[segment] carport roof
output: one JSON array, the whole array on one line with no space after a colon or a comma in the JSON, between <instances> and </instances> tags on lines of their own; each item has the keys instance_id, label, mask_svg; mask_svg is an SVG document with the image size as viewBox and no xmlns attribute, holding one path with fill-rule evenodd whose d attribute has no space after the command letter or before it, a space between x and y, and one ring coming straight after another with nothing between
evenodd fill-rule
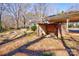
<instances>
[{"instance_id":1,"label":"carport roof","mask_svg":"<svg viewBox=\"0 0 79 59\"><path fill-rule=\"evenodd\" d=\"M46 17L47 20L52 23L63 23L67 21L68 18L69 20L69 22L79 22L79 11L70 11L72 12L67 12L60 14L50 16Z\"/></svg>"}]
</instances>

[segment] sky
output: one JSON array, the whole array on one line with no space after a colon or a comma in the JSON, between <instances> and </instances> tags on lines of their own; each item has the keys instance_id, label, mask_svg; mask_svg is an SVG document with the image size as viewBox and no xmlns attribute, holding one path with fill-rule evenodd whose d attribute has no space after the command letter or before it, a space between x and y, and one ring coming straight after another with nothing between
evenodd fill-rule
<instances>
[{"instance_id":1,"label":"sky","mask_svg":"<svg viewBox=\"0 0 79 59\"><path fill-rule=\"evenodd\" d=\"M50 8L51 7L53 6L53 7L58 9L61 10L66 10L74 4L62 3L58 4L60 3L56 4L51 4Z\"/></svg>"},{"instance_id":2,"label":"sky","mask_svg":"<svg viewBox=\"0 0 79 59\"><path fill-rule=\"evenodd\" d=\"M71 10L73 6L73 9L75 9L79 8L79 4L74 4L76 3L72 4L74 3L57 3L59 4L55 3L53 4L49 4L49 8L53 9L52 10L52 12L51 10L49 15L56 14L57 12L66 11L64 12ZM53 11L54 11L54 12L53 13Z\"/></svg>"},{"instance_id":3,"label":"sky","mask_svg":"<svg viewBox=\"0 0 79 59\"><path fill-rule=\"evenodd\" d=\"M47 3L47 7L48 11L47 11L49 16L50 15L51 15L59 13L62 11L69 11L70 10L73 5L75 9L75 6L77 6L78 8L79 4L74 4L76 3L72 4L74 3ZM34 5L36 3L31 4ZM31 7L31 9L32 9L32 8Z\"/></svg>"},{"instance_id":4,"label":"sky","mask_svg":"<svg viewBox=\"0 0 79 59\"><path fill-rule=\"evenodd\" d=\"M46 3L49 5L47 7L48 11L47 12L48 16L56 14L62 12L60 11L65 11L66 12L72 9L72 5L74 8L75 9L79 9L79 4L77 3ZM29 7L31 8L27 10L29 11L33 11L30 9L32 9L34 4L36 3L32 3L32 5L31 3L32 7ZM15 5L15 4L14 3L14 5Z\"/></svg>"}]
</instances>

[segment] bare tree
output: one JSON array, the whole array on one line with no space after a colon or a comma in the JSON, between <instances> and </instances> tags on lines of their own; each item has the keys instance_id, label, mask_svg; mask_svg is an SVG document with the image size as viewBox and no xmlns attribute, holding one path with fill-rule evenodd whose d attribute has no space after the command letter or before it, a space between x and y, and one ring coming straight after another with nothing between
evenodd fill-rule
<instances>
[{"instance_id":1,"label":"bare tree","mask_svg":"<svg viewBox=\"0 0 79 59\"><path fill-rule=\"evenodd\" d=\"M23 20L22 19L24 29L26 27L26 23L28 22L26 22L28 18L27 15L28 17L27 13L28 15L28 11L31 5L32 4L21 4L21 12L20 16L22 16Z\"/></svg>"},{"instance_id":2,"label":"bare tree","mask_svg":"<svg viewBox=\"0 0 79 59\"><path fill-rule=\"evenodd\" d=\"M26 16L27 10L30 4L21 4L17 3L19 4L6 4L5 7L6 5L6 10L13 16L16 22L16 25L17 29L18 29L20 25L19 24L20 19L21 21L21 17L22 17L24 21L23 20L24 26L25 27L26 20Z\"/></svg>"},{"instance_id":3,"label":"bare tree","mask_svg":"<svg viewBox=\"0 0 79 59\"><path fill-rule=\"evenodd\" d=\"M3 3L1 3L0 6L0 31L1 33L3 29L2 26L2 21L1 20L3 12L5 8Z\"/></svg>"},{"instance_id":4,"label":"bare tree","mask_svg":"<svg viewBox=\"0 0 79 59\"><path fill-rule=\"evenodd\" d=\"M45 16L46 16L47 12L47 10L48 4L44 3L38 3L34 5L34 10L36 17L37 17L43 21Z\"/></svg>"},{"instance_id":5,"label":"bare tree","mask_svg":"<svg viewBox=\"0 0 79 59\"><path fill-rule=\"evenodd\" d=\"M19 27L19 23L20 13L21 7L20 6L22 5L18 4L6 4L5 6L7 11L8 11L10 15L12 15L15 21L16 21L16 26L18 30Z\"/></svg>"},{"instance_id":6,"label":"bare tree","mask_svg":"<svg viewBox=\"0 0 79 59\"><path fill-rule=\"evenodd\" d=\"M15 21L14 21L12 16L10 15L6 15L6 11L5 11L2 16L2 24L4 29L7 30L13 28L15 28Z\"/></svg>"}]
</instances>

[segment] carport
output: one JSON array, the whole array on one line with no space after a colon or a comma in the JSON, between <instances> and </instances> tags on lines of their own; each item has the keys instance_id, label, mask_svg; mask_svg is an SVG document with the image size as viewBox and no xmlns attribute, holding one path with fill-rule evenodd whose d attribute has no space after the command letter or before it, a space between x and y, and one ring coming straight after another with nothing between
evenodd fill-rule
<instances>
[{"instance_id":1,"label":"carport","mask_svg":"<svg viewBox=\"0 0 79 59\"><path fill-rule=\"evenodd\" d=\"M64 35L68 33L68 24L71 22L79 22L79 11L70 11L72 12L67 12L60 14L49 16L44 19L47 19L46 22L44 22L38 23L38 34L42 35L45 34L54 33L57 37L60 36ZM62 25L65 24L66 24L66 26ZM39 27L40 27L40 28L39 29Z\"/></svg>"}]
</instances>

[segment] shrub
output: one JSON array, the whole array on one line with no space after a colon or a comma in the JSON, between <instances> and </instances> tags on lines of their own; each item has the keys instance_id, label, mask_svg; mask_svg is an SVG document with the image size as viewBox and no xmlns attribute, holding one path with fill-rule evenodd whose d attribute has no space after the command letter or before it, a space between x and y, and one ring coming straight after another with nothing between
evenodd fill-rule
<instances>
[{"instance_id":1,"label":"shrub","mask_svg":"<svg viewBox=\"0 0 79 59\"><path fill-rule=\"evenodd\" d=\"M70 28L74 26L71 24L68 25L69 29Z\"/></svg>"},{"instance_id":2,"label":"shrub","mask_svg":"<svg viewBox=\"0 0 79 59\"><path fill-rule=\"evenodd\" d=\"M76 26L79 28L79 25Z\"/></svg>"},{"instance_id":3,"label":"shrub","mask_svg":"<svg viewBox=\"0 0 79 59\"><path fill-rule=\"evenodd\" d=\"M3 28L0 24L0 32L3 32Z\"/></svg>"},{"instance_id":4,"label":"shrub","mask_svg":"<svg viewBox=\"0 0 79 59\"><path fill-rule=\"evenodd\" d=\"M36 24L32 24L31 28L33 32L34 31L38 28L37 27Z\"/></svg>"},{"instance_id":5,"label":"shrub","mask_svg":"<svg viewBox=\"0 0 79 59\"><path fill-rule=\"evenodd\" d=\"M27 34L26 30L25 32L24 30L24 34Z\"/></svg>"},{"instance_id":6,"label":"shrub","mask_svg":"<svg viewBox=\"0 0 79 59\"><path fill-rule=\"evenodd\" d=\"M3 40L3 42L7 42L11 41L7 38L8 39Z\"/></svg>"},{"instance_id":7,"label":"shrub","mask_svg":"<svg viewBox=\"0 0 79 59\"><path fill-rule=\"evenodd\" d=\"M55 53L51 52L44 52L40 55L45 56L55 56Z\"/></svg>"}]
</instances>

